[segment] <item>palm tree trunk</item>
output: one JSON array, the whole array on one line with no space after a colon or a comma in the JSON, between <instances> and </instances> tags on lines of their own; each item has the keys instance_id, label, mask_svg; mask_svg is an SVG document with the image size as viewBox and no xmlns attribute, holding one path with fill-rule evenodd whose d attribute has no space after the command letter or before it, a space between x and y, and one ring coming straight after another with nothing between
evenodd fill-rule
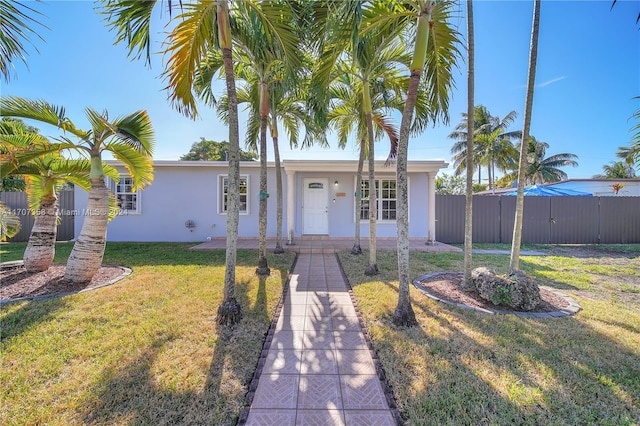
<instances>
[{"instance_id":1,"label":"palm tree trunk","mask_svg":"<svg viewBox=\"0 0 640 426\"><path fill-rule=\"evenodd\" d=\"M283 194L282 173L278 142L277 123L272 125L272 136L274 151L274 157L276 172L277 205L277 214L276 237L276 242L274 250L274 253L278 254L285 253L281 242L282 238L283 216Z\"/></svg>"},{"instance_id":2,"label":"palm tree trunk","mask_svg":"<svg viewBox=\"0 0 640 426\"><path fill-rule=\"evenodd\" d=\"M533 18L529 62L527 87L521 144L520 150L518 180L517 196L515 218L509 268L509 275L513 274L519 270L520 247L521 243L524 206L524 189L526 177L527 155L534 90L537 58L540 14L540 0L534 0Z\"/></svg>"},{"instance_id":3,"label":"palm tree trunk","mask_svg":"<svg viewBox=\"0 0 640 426\"><path fill-rule=\"evenodd\" d=\"M53 194L43 197L39 206L39 210L36 214L34 223L23 258L25 268L27 272L40 272L45 271L51 266L55 253L55 245L57 230L57 213L58 201L56 196Z\"/></svg>"},{"instance_id":4,"label":"palm tree trunk","mask_svg":"<svg viewBox=\"0 0 640 426\"><path fill-rule=\"evenodd\" d=\"M474 290L475 286L471 278L472 265L473 205L473 132L468 130L467 135L466 158L467 163L466 174L466 191L465 216L464 257L463 280L462 289L466 291ZM474 52L473 0L467 0L467 29L468 51L468 92L467 129L473 129L474 123Z\"/></svg>"},{"instance_id":5,"label":"palm tree trunk","mask_svg":"<svg viewBox=\"0 0 640 426\"><path fill-rule=\"evenodd\" d=\"M416 326L417 322L411 304L409 282L409 248L408 225L408 184L407 169L409 134L417 97L418 89L423 68L426 60L427 42L433 5L430 0L425 8L419 15L416 34L414 51L406 100L402 116L398 145L396 170L397 192L397 240L399 287L398 303L393 315L393 323L398 326Z\"/></svg>"},{"instance_id":6,"label":"palm tree trunk","mask_svg":"<svg viewBox=\"0 0 640 426\"><path fill-rule=\"evenodd\" d=\"M231 325L238 323L242 317L241 306L235 296L235 273L237 254L237 245L239 214L239 136L237 102L234 73L233 69L228 2L224 0L218 0L217 7L217 14L220 43L225 73L225 80L228 99L229 129L229 187L226 230L227 235L226 242L226 263L224 287L224 298L218 309L216 319L218 324Z\"/></svg>"},{"instance_id":7,"label":"palm tree trunk","mask_svg":"<svg viewBox=\"0 0 640 426\"><path fill-rule=\"evenodd\" d=\"M356 177L355 192L355 217L354 244L351 250L351 254L355 255L359 255L362 253L360 237L360 232L361 224L360 226L361 212L362 186L362 176L365 153L365 139L360 142L360 148L358 165L358 169Z\"/></svg>"},{"instance_id":8,"label":"palm tree trunk","mask_svg":"<svg viewBox=\"0 0 640 426\"><path fill-rule=\"evenodd\" d=\"M268 95L266 83L262 80L260 83L260 183L259 206L259 251L258 266L256 269L256 274L261 275L269 275L270 273L266 256L266 241L267 219L267 200L269 195L267 191L267 157L266 136L268 108Z\"/></svg>"},{"instance_id":9,"label":"palm tree trunk","mask_svg":"<svg viewBox=\"0 0 640 426\"><path fill-rule=\"evenodd\" d=\"M365 117L367 122L368 136L368 159L369 203L369 264L365 270L365 275L370 276L379 274L379 270L377 264L376 230L377 216L377 196L375 182L375 168L374 139L371 106L371 101L369 95L369 83L365 82L363 89L365 100Z\"/></svg>"},{"instance_id":10,"label":"palm tree trunk","mask_svg":"<svg viewBox=\"0 0 640 426\"><path fill-rule=\"evenodd\" d=\"M92 177L91 186L82 229L74 245L66 265L65 279L77 283L85 283L90 281L101 266L106 244L106 234L108 221L109 193L103 177Z\"/></svg>"}]
</instances>

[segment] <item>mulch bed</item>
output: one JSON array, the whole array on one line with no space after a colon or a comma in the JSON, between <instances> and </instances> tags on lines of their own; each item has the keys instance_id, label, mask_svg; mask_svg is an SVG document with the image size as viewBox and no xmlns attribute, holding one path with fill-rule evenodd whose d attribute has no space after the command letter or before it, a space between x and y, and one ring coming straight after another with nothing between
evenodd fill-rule
<instances>
[{"instance_id":1,"label":"mulch bed","mask_svg":"<svg viewBox=\"0 0 640 426\"><path fill-rule=\"evenodd\" d=\"M486 300L482 299L477 291L466 292L461 290L463 279L463 275L459 273L443 273L420 281L421 286L430 294L440 299L455 303L463 304L475 308L497 311L507 311L516 312L518 311L508 306L496 305ZM544 288L540 288L540 294L542 301L535 310L527 312L543 313L559 311L569 306L569 302L564 298L559 295Z\"/></svg>"},{"instance_id":2,"label":"mulch bed","mask_svg":"<svg viewBox=\"0 0 640 426\"><path fill-rule=\"evenodd\" d=\"M102 266L90 282L82 284L75 284L69 281L64 280L65 269L65 265L53 265L47 271L36 273L29 273L21 266L0 271L0 300L35 297L52 295L73 293L85 290L94 289L100 287L125 274L125 269L118 266Z\"/></svg>"}]
</instances>

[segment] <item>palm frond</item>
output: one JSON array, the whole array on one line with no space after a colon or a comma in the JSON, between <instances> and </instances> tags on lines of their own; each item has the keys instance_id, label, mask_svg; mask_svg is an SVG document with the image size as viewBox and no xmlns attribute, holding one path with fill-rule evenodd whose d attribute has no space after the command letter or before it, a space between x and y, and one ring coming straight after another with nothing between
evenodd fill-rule
<instances>
[{"instance_id":1,"label":"palm frond","mask_svg":"<svg viewBox=\"0 0 640 426\"><path fill-rule=\"evenodd\" d=\"M87 132L77 129L70 119L66 116L64 107L54 105L42 100L30 100L14 96L0 98L0 116L7 117L14 117L30 119L55 126L80 138L87 138Z\"/></svg>"},{"instance_id":2,"label":"palm frond","mask_svg":"<svg viewBox=\"0 0 640 426\"><path fill-rule=\"evenodd\" d=\"M105 20L109 28L116 31L116 40L114 44L125 42L129 50L128 55L138 59L144 54L146 59L146 63L150 66L151 54L151 41L150 26L152 13L159 0L101 0L101 8L100 13L105 16ZM171 0L168 2L169 10L171 14Z\"/></svg>"},{"instance_id":3,"label":"palm frond","mask_svg":"<svg viewBox=\"0 0 640 426\"><path fill-rule=\"evenodd\" d=\"M37 52L37 48L31 40L34 37L44 40L33 27L49 29L40 22L34 16L43 16L40 12L20 1L14 1L0 0L0 72L7 83L11 78L11 68L14 68L13 63L18 60L28 67L26 58L27 54L27 45L31 45Z\"/></svg>"},{"instance_id":4,"label":"palm frond","mask_svg":"<svg viewBox=\"0 0 640 426\"><path fill-rule=\"evenodd\" d=\"M104 149L113 153L114 157L124 165L133 181L134 190L141 189L153 182L153 164L152 157L142 154L125 142L117 139L111 140L105 144Z\"/></svg>"},{"instance_id":5,"label":"palm frond","mask_svg":"<svg viewBox=\"0 0 640 426\"><path fill-rule=\"evenodd\" d=\"M19 232L21 227L21 223L19 217L14 214L13 213L10 208L1 203L0 204L0 240L4 241L8 238L16 236Z\"/></svg>"},{"instance_id":6,"label":"palm frond","mask_svg":"<svg viewBox=\"0 0 640 426\"><path fill-rule=\"evenodd\" d=\"M150 156L153 154L155 143L155 133L149 116L146 110L140 110L135 112L114 120L112 123L115 129L115 136L119 139L128 144L129 146L142 154Z\"/></svg>"},{"instance_id":7,"label":"palm frond","mask_svg":"<svg viewBox=\"0 0 640 426\"><path fill-rule=\"evenodd\" d=\"M217 48L217 2L200 2L185 4L182 13L177 18L179 22L168 37L167 43L168 47L164 52L169 57L162 75L167 81L166 89L172 106L178 111L188 117L193 118L197 117L197 108L193 85L201 60L211 51Z\"/></svg>"}]
</instances>

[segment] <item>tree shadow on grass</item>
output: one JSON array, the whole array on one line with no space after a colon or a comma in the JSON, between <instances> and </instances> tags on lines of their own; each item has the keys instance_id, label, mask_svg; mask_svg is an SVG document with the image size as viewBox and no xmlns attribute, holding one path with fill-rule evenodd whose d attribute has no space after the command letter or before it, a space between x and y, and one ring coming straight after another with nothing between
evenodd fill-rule
<instances>
[{"instance_id":1,"label":"tree shadow on grass","mask_svg":"<svg viewBox=\"0 0 640 426\"><path fill-rule=\"evenodd\" d=\"M0 341L4 343L10 339L20 335L32 327L49 320L53 317L56 312L67 307L67 302L65 298L50 299L37 301L19 301L7 303L0 305Z\"/></svg>"},{"instance_id":2,"label":"tree shadow on grass","mask_svg":"<svg viewBox=\"0 0 640 426\"><path fill-rule=\"evenodd\" d=\"M283 268L281 272L282 280L273 288L267 287L277 282L266 277L255 280L240 280L236 286L236 297L242 306L244 319L233 327L218 326L211 359L204 383L201 387L191 385L188 390L181 389L180 383L156 370L159 357L166 357L170 347L179 336L168 334L160 334L135 357L123 366L113 366L105 370L91 393L93 401L90 409L82 416L85 424L111 424L115 423L184 425L188 424L219 425L232 425L236 423L245 403L245 395L259 358L264 338L270 323L270 312L282 293L282 288L287 278L287 270ZM217 306L211 308L214 313Z\"/></svg>"},{"instance_id":3,"label":"tree shadow on grass","mask_svg":"<svg viewBox=\"0 0 640 426\"><path fill-rule=\"evenodd\" d=\"M411 424L549 424L635 424L640 418L640 356L620 339L616 339L615 332L604 333L579 317L536 319L504 315L492 315L446 306L414 294L413 305L422 327L398 328L391 324L392 310L375 318L373 335L394 336L373 341L385 370L394 372L387 375L395 391L396 400ZM397 284L387 282L384 293L397 295Z\"/></svg>"}]
</instances>

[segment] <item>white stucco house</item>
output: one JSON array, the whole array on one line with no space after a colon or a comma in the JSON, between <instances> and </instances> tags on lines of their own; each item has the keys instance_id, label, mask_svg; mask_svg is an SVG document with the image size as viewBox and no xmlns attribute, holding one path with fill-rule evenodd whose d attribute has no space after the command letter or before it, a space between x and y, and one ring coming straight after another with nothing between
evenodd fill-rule
<instances>
[{"instance_id":1,"label":"white stucco house","mask_svg":"<svg viewBox=\"0 0 640 426\"><path fill-rule=\"evenodd\" d=\"M119 184L108 180L107 185L115 192L122 210L120 215L108 224L107 241L172 242L197 242L226 235L226 187L228 168L227 162L191 161L154 161L155 176L153 183L145 189L133 192L125 169L114 162L109 162L120 169L122 176ZM321 235L333 238L353 237L356 219L360 221L362 236L368 238L368 200L363 203L360 219L355 217L355 188L357 161L303 160L286 160L282 162L283 174L283 240L291 240L308 235ZM409 237L435 241L435 178L438 171L448 166L444 161L408 161L409 208ZM385 167L384 162L376 162L376 180L378 204L377 236L381 238L396 237L396 165ZM259 162L241 162L241 208L239 226L239 238L258 237ZM268 214L267 237L276 237L276 184L274 163L268 163ZM75 207L80 212L86 205L88 193L75 186ZM75 238L79 234L85 216L78 213L75 218ZM363 186L363 196L368 195L368 181ZM367 171L366 165L364 175L366 182Z\"/></svg>"}]
</instances>

